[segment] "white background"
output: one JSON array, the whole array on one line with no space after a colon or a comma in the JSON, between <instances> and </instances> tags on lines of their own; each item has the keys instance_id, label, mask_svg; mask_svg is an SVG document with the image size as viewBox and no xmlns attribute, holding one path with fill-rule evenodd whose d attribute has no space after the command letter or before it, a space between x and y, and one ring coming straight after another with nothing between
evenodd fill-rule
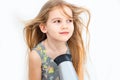
<instances>
[{"instance_id":1,"label":"white background","mask_svg":"<svg viewBox=\"0 0 120 80\"><path fill-rule=\"evenodd\" d=\"M89 72L90 70L91 80L120 80L120 57L120 35L119 37L120 31L120 1L118 0L66 0L77 5L86 7L90 10L91 14L91 22L89 27L90 31L91 38L90 39L90 52L89 54L92 66L88 66ZM27 62L26 59L27 53L26 45L24 41L23 30L24 26L22 23L23 20L27 20L31 19L37 15L41 7L45 1L43 0L0 0L0 80L27 80L27 73L26 66Z\"/></svg>"}]
</instances>

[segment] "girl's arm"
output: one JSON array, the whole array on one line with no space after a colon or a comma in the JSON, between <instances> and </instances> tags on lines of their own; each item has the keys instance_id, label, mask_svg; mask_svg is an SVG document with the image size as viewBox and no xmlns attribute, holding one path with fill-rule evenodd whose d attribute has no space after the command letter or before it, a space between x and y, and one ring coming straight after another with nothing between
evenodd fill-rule
<instances>
[{"instance_id":1,"label":"girl's arm","mask_svg":"<svg viewBox=\"0 0 120 80\"><path fill-rule=\"evenodd\" d=\"M32 50L29 54L29 80L41 80L41 61L40 57L37 53L37 52L33 50L33 52Z\"/></svg>"}]
</instances>

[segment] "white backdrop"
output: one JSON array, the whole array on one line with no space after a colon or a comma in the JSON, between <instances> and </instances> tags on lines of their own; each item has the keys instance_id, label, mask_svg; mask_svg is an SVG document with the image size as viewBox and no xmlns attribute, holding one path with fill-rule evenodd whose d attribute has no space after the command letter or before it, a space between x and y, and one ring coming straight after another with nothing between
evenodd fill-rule
<instances>
[{"instance_id":1,"label":"white backdrop","mask_svg":"<svg viewBox=\"0 0 120 80\"><path fill-rule=\"evenodd\" d=\"M90 54L89 52L91 62L91 66L88 65L88 71L90 71L91 79L92 80L120 80L120 57L120 35L119 37L120 32L119 30L120 24L120 1L118 0L70 0L66 0L77 5L86 7L90 10L91 14L91 22L89 27L91 35L90 44ZM36 16L44 2L46 1L42 0L0 0L0 80L27 80L27 76L26 63L27 65L26 58L26 54L27 56L26 50L27 52L26 47L23 36L23 30L24 26L19 22L22 20L28 20Z\"/></svg>"}]
</instances>

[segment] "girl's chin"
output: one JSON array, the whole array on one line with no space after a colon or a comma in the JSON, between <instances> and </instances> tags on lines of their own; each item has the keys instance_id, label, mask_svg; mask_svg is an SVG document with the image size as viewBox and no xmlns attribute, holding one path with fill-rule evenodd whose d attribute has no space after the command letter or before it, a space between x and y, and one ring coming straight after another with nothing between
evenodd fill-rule
<instances>
[{"instance_id":1,"label":"girl's chin","mask_svg":"<svg viewBox=\"0 0 120 80\"><path fill-rule=\"evenodd\" d=\"M70 39L66 38L68 39L61 39L58 41L65 42L66 42Z\"/></svg>"}]
</instances>

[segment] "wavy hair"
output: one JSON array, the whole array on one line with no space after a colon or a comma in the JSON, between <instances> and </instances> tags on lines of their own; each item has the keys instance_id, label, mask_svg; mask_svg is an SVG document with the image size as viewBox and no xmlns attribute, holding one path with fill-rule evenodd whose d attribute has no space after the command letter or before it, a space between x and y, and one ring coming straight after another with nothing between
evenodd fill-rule
<instances>
[{"instance_id":1,"label":"wavy hair","mask_svg":"<svg viewBox=\"0 0 120 80\"><path fill-rule=\"evenodd\" d=\"M40 42L46 39L47 37L45 33L42 33L42 32L39 27L39 24L46 24L47 21L49 16L49 12L53 10L53 8L56 8L54 7L61 9L65 14L66 15L69 17L70 17L65 11L63 7L65 6L69 7L72 11L73 15L74 31L72 36L71 37L67 42L71 52L72 57L72 61L75 69L79 77L79 80L83 80L84 69L84 65L83 67L86 57L86 51L83 38L82 33L82 32L85 27L87 34L85 35L88 35L89 34L88 27L90 20L90 14L88 10L82 7L79 7L64 1L65 0L48 0L43 6L39 13L36 17L26 24L24 30L25 34L25 38L29 49L31 52L32 48L33 48ZM87 12L88 14L88 18L87 23L85 26L84 22L80 16L83 12Z\"/></svg>"}]
</instances>

